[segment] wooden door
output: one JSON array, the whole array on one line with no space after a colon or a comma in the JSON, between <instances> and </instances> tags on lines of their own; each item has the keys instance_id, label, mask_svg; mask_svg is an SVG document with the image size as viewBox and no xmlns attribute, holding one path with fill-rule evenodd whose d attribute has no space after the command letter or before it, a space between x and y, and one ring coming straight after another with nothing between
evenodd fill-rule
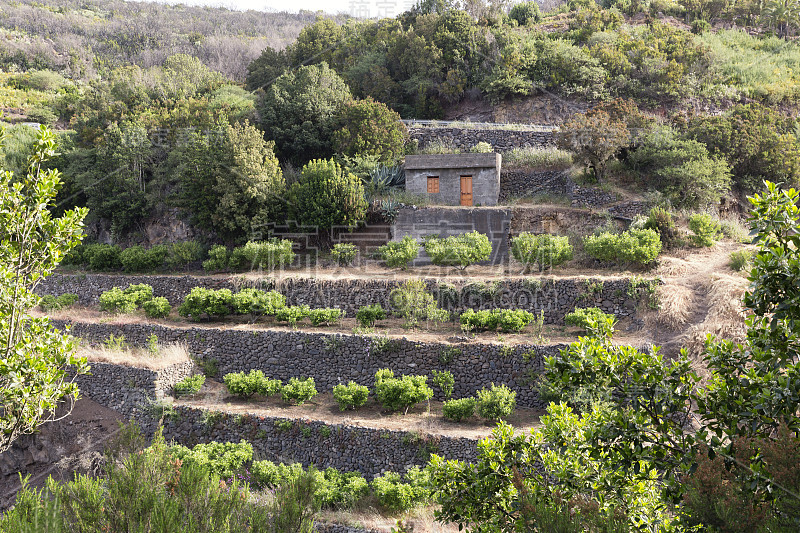
<instances>
[{"instance_id":1,"label":"wooden door","mask_svg":"<svg viewBox=\"0 0 800 533\"><path fill-rule=\"evenodd\" d=\"M461 186L460 205L465 206L473 206L473 191L472 176L461 176Z\"/></svg>"}]
</instances>

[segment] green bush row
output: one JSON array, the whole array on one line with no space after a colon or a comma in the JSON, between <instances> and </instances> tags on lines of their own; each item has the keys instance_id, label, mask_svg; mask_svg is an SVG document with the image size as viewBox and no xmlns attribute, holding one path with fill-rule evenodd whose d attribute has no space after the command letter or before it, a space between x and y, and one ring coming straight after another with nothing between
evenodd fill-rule
<instances>
[{"instance_id":1,"label":"green bush row","mask_svg":"<svg viewBox=\"0 0 800 533\"><path fill-rule=\"evenodd\" d=\"M123 270L127 272L152 272L160 270L175 270L184 268L190 264L201 259L203 254L203 246L194 240L163 245L157 245L147 249L138 245L133 246L123 249L117 245L99 244L80 245L73 249L65 258L62 264L88 267L89 269L99 271L108 271Z\"/></svg>"},{"instance_id":2,"label":"green bush row","mask_svg":"<svg viewBox=\"0 0 800 533\"><path fill-rule=\"evenodd\" d=\"M317 395L314 379L309 377L304 379L292 378L284 385L281 380L267 378L261 370L252 370L247 373L241 372L225 374L223 380L229 392L241 398L248 398L257 393L267 397L280 393L284 402L297 405L305 403Z\"/></svg>"},{"instance_id":3,"label":"green bush row","mask_svg":"<svg viewBox=\"0 0 800 533\"><path fill-rule=\"evenodd\" d=\"M432 237L425 238L424 249L434 265L445 266L458 266L464 269L473 264L487 260L491 257L492 245L487 236L476 231L444 238Z\"/></svg>"},{"instance_id":4,"label":"green bush row","mask_svg":"<svg viewBox=\"0 0 800 533\"><path fill-rule=\"evenodd\" d=\"M147 284L132 284L124 289L116 287L104 292L99 296L100 310L115 313L131 313L140 308L144 309L147 316L151 318L166 318L171 311L171 307L167 299L163 297L153 297L153 287Z\"/></svg>"},{"instance_id":5,"label":"green bush row","mask_svg":"<svg viewBox=\"0 0 800 533\"><path fill-rule=\"evenodd\" d=\"M460 321L463 328L472 331L495 331L498 327L504 332L519 332L536 319L535 315L524 310L497 309L476 311L469 309L460 315Z\"/></svg>"},{"instance_id":6,"label":"green bush row","mask_svg":"<svg viewBox=\"0 0 800 533\"><path fill-rule=\"evenodd\" d=\"M449 400L443 404L443 417L457 422L472 416L476 409L480 416L491 420L499 420L512 414L516 406L516 393L505 385L496 386L493 382L489 388L484 388L477 392L477 398L470 397L466 398Z\"/></svg>"},{"instance_id":7,"label":"green bush row","mask_svg":"<svg viewBox=\"0 0 800 533\"><path fill-rule=\"evenodd\" d=\"M513 257L525 266L526 270L535 265L539 271L559 265L573 258L573 251L567 236L556 236L548 234L541 234L521 233L515 237L511 239L511 252Z\"/></svg>"},{"instance_id":8,"label":"green bush row","mask_svg":"<svg viewBox=\"0 0 800 533\"><path fill-rule=\"evenodd\" d=\"M243 289L235 294L229 289L209 289L201 287L194 287L179 308L179 314L197 321L204 317L220 319L232 314L243 315L248 314L256 316L273 315L285 307L285 297L275 291L263 291L255 289Z\"/></svg>"},{"instance_id":9,"label":"green bush row","mask_svg":"<svg viewBox=\"0 0 800 533\"><path fill-rule=\"evenodd\" d=\"M658 232L652 229L631 229L619 234L605 232L598 235L587 236L584 240L584 248L589 256L604 262L621 263L631 263L645 266L654 262L661 251L662 245Z\"/></svg>"},{"instance_id":10,"label":"green bush row","mask_svg":"<svg viewBox=\"0 0 800 533\"><path fill-rule=\"evenodd\" d=\"M227 248L221 245L214 246L209 250L208 259L202 263L205 271L219 271L228 269L236 271L257 270L269 270L290 265L294 261L295 255L292 249L292 242L288 240L273 239L266 241L249 241L243 246L235 248L229 252Z\"/></svg>"},{"instance_id":11,"label":"green bush row","mask_svg":"<svg viewBox=\"0 0 800 533\"><path fill-rule=\"evenodd\" d=\"M175 384L173 390L176 397L185 396L189 396L197 393L202 387L205 382L205 376L202 374L192 376L188 376Z\"/></svg>"},{"instance_id":12,"label":"green bush row","mask_svg":"<svg viewBox=\"0 0 800 533\"><path fill-rule=\"evenodd\" d=\"M56 311L70 307L78 301L78 295L71 293L64 293L57 297L52 295L43 295L39 303L40 309L45 312Z\"/></svg>"}]
</instances>

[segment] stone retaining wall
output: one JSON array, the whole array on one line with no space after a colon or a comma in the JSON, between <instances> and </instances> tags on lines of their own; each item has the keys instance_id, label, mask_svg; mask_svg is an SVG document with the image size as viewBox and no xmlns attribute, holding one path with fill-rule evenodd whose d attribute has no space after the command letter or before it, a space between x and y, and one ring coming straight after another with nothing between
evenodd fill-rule
<instances>
[{"instance_id":1,"label":"stone retaining wall","mask_svg":"<svg viewBox=\"0 0 800 533\"><path fill-rule=\"evenodd\" d=\"M113 335L123 335L128 344L144 346L149 336L155 334L162 344L181 342L186 344L191 354L204 360L216 362L220 376L228 373L261 369L267 376L285 381L293 377L313 377L318 391L330 391L335 385L352 381L373 388L374 374L382 368L391 368L397 374L431 375L432 370L450 370L455 380L453 396L459 398L471 396L490 383L505 384L517 392L517 403L524 407L545 407L531 386L531 378L542 371L544 357L556 355L563 345L521 345L504 350L502 345L476 343L463 336L455 343L413 341L405 338L390 339L379 337L334 333L328 334L278 330L226 330L199 327L175 328L152 324L99 324L76 322L71 324L71 334L81 338L99 342ZM142 386L159 378L145 370L136 379L126 370L117 371L101 385L93 384L108 402L121 402L127 393L115 389L114 383L135 383L137 389L155 396L155 389ZM438 388L434 387L435 399L444 400ZM56 327L65 327L64 321L52 321ZM171 384L180 379L172 381L165 376L160 382Z\"/></svg>"},{"instance_id":2,"label":"stone retaining wall","mask_svg":"<svg viewBox=\"0 0 800 533\"><path fill-rule=\"evenodd\" d=\"M247 279L240 277L219 278L183 276L139 276L87 274L83 275L54 275L46 279L36 291L41 295L71 293L77 294L81 305L97 305L101 293L114 287L126 287L130 284L147 283L154 287L154 295L166 297L173 306L178 306L193 287L228 288L234 291L247 286L267 290L276 289L286 296L288 305L308 305L312 307L338 307L352 317L360 307L375 304L390 308L390 295L403 281L395 279L348 279L326 280L310 278L286 278L277 282L273 278ZM543 311L546 324L563 324L563 317L577 307L596 306L621 318L635 316L637 303L627 296L629 279L600 280L581 278L551 278L530 276L525 279L506 279L488 283L469 281L426 279L428 289L436 296L440 306L456 313L467 309L514 308L523 309L536 313ZM587 287L600 285L601 290L587 293Z\"/></svg>"},{"instance_id":3,"label":"stone retaining wall","mask_svg":"<svg viewBox=\"0 0 800 533\"><path fill-rule=\"evenodd\" d=\"M435 141L450 143L463 151L467 151L480 142L488 142L496 152L503 153L515 148L532 147L543 147L554 146L555 142L553 132L515 130L495 129L473 129L421 127L417 128L410 128L410 138L418 141L421 148Z\"/></svg>"},{"instance_id":4,"label":"stone retaining wall","mask_svg":"<svg viewBox=\"0 0 800 533\"><path fill-rule=\"evenodd\" d=\"M196 370L185 363L157 372L146 369L103 363L92 363L92 375L79 376L78 383L82 394L105 406L139 422L146 433L152 434L160 420L163 424L165 438L187 446L214 441L229 442L249 441L253 446L256 458L288 463L301 462L306 466L314 464L321 468L333 467L347 471L358 471L370 479L388 470L404 472L409 466L426 464L429 453L437 453L449 459L474 460L477 452L475 439L428 435L279 417L238 416L189 406L177 405L170 409L159 408L153 401L169 393L173 384Z\"/></svg>"},{"instance_id":5,"label":"stone retaining wall","mask_svg":"<svg viewBox=\"0 0 800 533\"><path fill-rule=\"evenodd\" d=\"M115 410L126 416L130 416L144 409L148 403L154 399L161 399L165 394L169 394L173 385L186 377L200 372L194 361L187 361L156 371L148 369L98 362L91 362L90 374L76 376L76 382L82 394L107 407Z\"/></svg>"},{"instance_id":6,"label":"stone retaining wall","mask_svg":"<svg viewBox=\"0 0 800 533\"><path fill-rule=\"evenodd\" d=\"M447 458L474 462L477 457L477 439L472 439L415 433L276 417L261 417L253 415L237 415L181 405L175 407L171 416L163 417L164 438L188 446L215 441L224 442L238 442L244 439L253 445L255 459L287 463L301 462L305 467L313 464L322 469L332 467L345 471L358 471L369 480L387 471L405 472L411 466L425 466L432 452ZM144 429L152 431L156 424L151 415L138 420Z\"/></svg>"},{"instance_id":7,"label":"stone retaining wall","mask_svg":"<svg viewBox=\"0 0 800 533\"><path fill-rule=\"evenodd\" d=\"M507 170L501 173L500 184L500 194L499 199L500 203L505 202L514 197L518 198L540 194L565 195L569 193L568 186L569 177L565 171L546 171L536 172L514 171Z\"/></svg>"}]
</instances>

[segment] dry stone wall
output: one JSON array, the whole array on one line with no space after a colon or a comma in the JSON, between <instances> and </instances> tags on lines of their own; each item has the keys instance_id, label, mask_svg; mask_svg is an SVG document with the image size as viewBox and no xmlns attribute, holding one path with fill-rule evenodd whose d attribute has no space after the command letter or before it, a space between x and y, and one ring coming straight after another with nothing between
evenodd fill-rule
<instances>
[{"instance_id":1,"label":"dry stone wall","mask_svg":"<svg viewBox=\"0 0 800 533\"><path fill-rule=\"evenodd\" d=\"M520 345L507 349L500 345L471 342L467 337L453 338L454 343L422 342L401 338L392 339L360 335L311 333L280 330L227 330L200 327L178 328L144 324L99 324L76 322L71 324L73 336L100 342L112 335L123 335L129 344L144 345L150 335L157 335L161 343L185 343L192 354L207 361L215 361L221 374L259 369L270 377L286 381L293 377L313 377L318 391L330 391L335 385L352 381L373 388L374 374L382 368L391 368L397 374L431 375L432 370L450 370L455 378L453 397L470 397L490 383L505 384L517 392L517 403L524 407L544 407L530 381L542 371L544 358L556 354L565 345ZM98 392L110 402L121 402L126 394L115 389L113 384L136 382L137 389L155 395L155 391L138 384L158 380L158 375L146 374L133 380L131 376L123 370L114 373ZM434 386L435 399L443 400L440 391ZM57 328L65 326L63 321L53 321ZM163 378L161 382L170 383L179 380Z\"/></svg>"},{"instance_id":2,"label":"dry stone wall","mask_svg":"<svg viewBox=\"0 0 800 533\"><path fill-rule=\"evenodd\" d=\"M252 443L256 458L288 463L301 462L306 466L314 464L321 468L333 467L347 471L359 471L369 479L388 470L403 472L413 465L424 466L430 453L437 453L449 459L474 460L477 453L476 440L472 439L429 435L278 417L261 417L247 414L236 416L195 407L177 405L170 409L153 402L169 393L174 383L196 371L195 367L182 363L159 372L146 369L93 362L91 375L79 376L78 383L83 395L138 422L146 432L152 434L159 422L163 423L165 438L187 446L214 441L238 442L243 439Z\"/></svg>"},{"instance_id":3,"label":"dry stone wall","mask_svg":"<svg viewBox=\"0 0 800 533\"><path fill-rule=\"evenodd\" d=\"M352 318L360 307L375 304L391 308L391 292L402 284L402 279L346 279L326 280L310 278L288 278L278 281L272 278L246 279L234 276L227 278L194 276L139 276L87 274L83 275L53 275L38 287L39 295L50 294L76 293L82 305L97 305L100 294L116 286L123 287L136 283L147 283L153 286L155 296L165 296L173 306L178 306L193 287L228 288L235 291L248 286L268 290L276 289L286 296L288 305L308 305L313 308L326 307L338 307ZM629 282L627 278L604 280L584 278L554 278L531 276L524 279L508 279L485 283L461 281L451 282L446 279L426 279L427 286L437 299L440 306L453 312L460 312L466 309L514 308L527 310L537 314L543 310L546 324L563 324L563 317L577 307L598 307L621 318L630 317L636 315L636 302L627 295ZM600 287L598 292L587 292L589 286Z\"/></svg>"},{"instance_id":4,"label":"dry stone wall","mask_svg":"<svg viewBox=\"0 0 800 533\"><path fill-rule=\"evenodd\" d=\"M188 446L215 441L234 442L245 440L252 443L256 459L287 463L301 462L304 466L315 465L319 468L333 467L343 471L358 471L369 480L387 471L405 472L409 467L426 465L431 452L447 458L474 462L477 457L477 440L473 439L415 433L276 417L261 417L247 414L235 415L187 406L176 406L173 413L164 419L164 435L166 439ZM154 430L155 420L149 416L140 418L140 424L146 429Z\"/></svg>"},{"instance_id":5,"label":"dry stone wall","mask_svg":"<svg viewBox=\"0 0 800 533\"><path fill-rule=\"evenodd\" d=\"M89 396L95 401L126 416L130 416L146 408L150 401L163 398L164 394L170 392L173 385L186 377L200 372L193 361L186 361L157 371L148 369L98 362L91 362L90 374L76 376L76 382L82 395Z\"/></svg>"},{"instance_id":6,"label":"dry stone wall","mask_svg":"<svg viewBox=\"0 0 800 533\"><path fill-rule=\"evenodd\" d=\"M553 132L545 131L497 129L447 128L422 127L420 128L410 128L410 138L418 141L420 147L424 147L433 142L438 141L450 144L463 151L467 151L480 142L488 142L496 152L503 153L515 148L532 147L546 147L555 145Z\"/></svg>"}]
</instances>

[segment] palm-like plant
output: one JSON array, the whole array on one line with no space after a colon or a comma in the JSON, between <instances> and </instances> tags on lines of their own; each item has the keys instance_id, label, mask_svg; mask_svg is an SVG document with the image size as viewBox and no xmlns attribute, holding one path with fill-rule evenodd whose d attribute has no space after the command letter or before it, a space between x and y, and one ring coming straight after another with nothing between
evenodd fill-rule
<instances>
[{"instance_id":1,"label":"palm-like plant","mask_svg":"<svg viewBox=\"0 0 800 533\"><path fill-rule=\"evenodd\" d=\"M781 37L787 37L791 35L794 29L800 25L800 1L796 0L771 0L765 4L761 14L762 20L771 28L775 29Z\"/></svg>"}]
</instances>

